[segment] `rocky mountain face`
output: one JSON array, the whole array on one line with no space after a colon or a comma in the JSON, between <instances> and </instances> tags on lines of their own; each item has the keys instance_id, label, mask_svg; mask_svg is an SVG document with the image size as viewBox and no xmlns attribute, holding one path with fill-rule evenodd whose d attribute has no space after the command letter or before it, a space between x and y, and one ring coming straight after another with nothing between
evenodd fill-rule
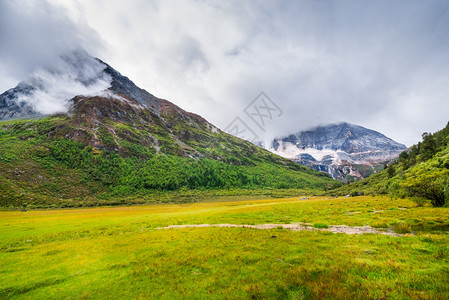
<instances>
[{"instance_id":1,"label":"rocky mountain face","mask_svg":"<svg viewBox=\"0 0 449 300\"><path fill-rule=\"evenodd\" d=\"M34 88L30 85L25 83L21 83L14 88L7 91L0 95L0 119L19 118L36 116L40 114L29 104L24 101L20 101L19 97L30 95Z\"/></svg>"},{"instance_id":2,"label":"rocky mountain face","mask_svg":"<svg viewBox=\"0 0 449 300\"><path fill-rule=\"evenodd\" d=\"M292 160L302 165L310 167L320 171L327 172L335 179L344 181L354 178L364 178L383 169L384 164L398 157L399 154L406 149L406 146L396 142L380 133L363 127L347 123L340 123L325 126L321 126L308 130L299 132L286 137L274 139L268 150L279 155Z\"/></svg>"}]
</instances>

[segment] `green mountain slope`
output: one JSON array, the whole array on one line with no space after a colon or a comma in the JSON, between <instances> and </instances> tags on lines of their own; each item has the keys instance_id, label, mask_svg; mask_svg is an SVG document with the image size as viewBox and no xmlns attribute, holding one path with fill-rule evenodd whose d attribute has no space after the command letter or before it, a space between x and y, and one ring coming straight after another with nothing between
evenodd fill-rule
<instances>
[{"instance_id":1,"label":"green mountain slope","mask_svg":"<svg viewBox=\"0 0 449 300\"><path fill-rule=\"evenodd\" d=\"M99 199L108 204L118 200L145 196L156 191L238 189L284 189L321 190L334 182L325 174L303 167L219 130L199 116L185 111L165 100L160 99L159 115L132 100L100 97L76 97L69 112L40 119L4 121L0 122L0 206L20 206L24 204L70 206L84 205Z\"/></svg>"},{"instance_id":2,"label":"green mountain slope","mask_svg":"<svg viewBox=\"0 0 449 300\"><path fill-rule=\"evenodd\" d=\"M381 194L388 194L393 197L410 197L416 200L418 204L423 204L428 200L435 206L441 206L449 204L449 123L445 128L433 134L427 133L423 133L423 140L402 153L396 162L388 166L385 170L366 179L346 185L329 192L333 195L358 194L368 194L372 195Z\"/></svg>"}]
</instances>

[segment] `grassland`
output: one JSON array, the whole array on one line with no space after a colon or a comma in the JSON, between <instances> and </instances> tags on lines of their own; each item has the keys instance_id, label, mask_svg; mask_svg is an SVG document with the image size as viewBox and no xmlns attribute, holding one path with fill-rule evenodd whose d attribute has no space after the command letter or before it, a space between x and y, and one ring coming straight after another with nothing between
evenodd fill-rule
<instances>
[{"instance_id":1,"label":"grassland","mask_svg":"<svg viewBox=\"0 0 449 300\"><path fill-rule=\"evenodd\" d=\"M417 207L414 202L407 200L392 200L386 197L314 198L301 200L297 198L252 200L188 204L35 211L0 211L0 298L35 299L51 298L80 299L118 298L197 299L215 298L288 299L328 298L333 299L402 299L406 298L449 299L449 208ZM287 224L296 222L316 224L319 229L328 225L371 226L379 228L393 227L398 232L408 234L398 237L374 234L351 235L314 231L291 231L283 229L264 230L245 228L198 228L156 229L165 226L187 224L263 224L270 223Z\"/></svg>"}]
</instances>

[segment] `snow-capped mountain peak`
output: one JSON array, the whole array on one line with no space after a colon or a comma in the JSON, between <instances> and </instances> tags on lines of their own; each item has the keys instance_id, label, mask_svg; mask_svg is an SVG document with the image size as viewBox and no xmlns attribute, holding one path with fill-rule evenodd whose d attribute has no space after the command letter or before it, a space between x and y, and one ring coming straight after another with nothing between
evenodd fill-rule
<instances>
[{"instance_id":1,"label":"snow-capped mountain peak","mask_svg":"<svg viewBox=\"0 0 449 300\"><path fill-rule=\"evenodd\" d=\"M318 127L303 131L281 138L274 139L268 150L306 166L322 171L328 172L333 178L344 180L348 175L361 178L373 173L383 166L387 162L397 157L399 153L405 150L406 146L396 142L380 133L354 124L343 122L344 123L332 124Z\"/></svg>"}]
</instances>

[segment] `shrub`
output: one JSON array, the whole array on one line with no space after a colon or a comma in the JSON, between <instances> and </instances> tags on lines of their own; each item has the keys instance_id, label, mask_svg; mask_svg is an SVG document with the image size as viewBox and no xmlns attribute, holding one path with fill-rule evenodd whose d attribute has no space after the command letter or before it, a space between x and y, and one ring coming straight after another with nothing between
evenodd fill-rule
<instances>
[{"instance_id":1,"label":"shrub","mask_svg":"<svg viewBox=\"0 0 449 300\"><path fill-rule=\"evenodd\" d=\"M386 168L387 172L388 178L391 178L395 176L396 174L396 169L394 165L391 165Z\"/></svg>"},{"instance_id":2,"label":"shrub","mask_svg":"<svg viewBox=\"0 0 449 300\"><path fill-rule=\"evenodd\" d=\"M448 192L447 191L447 187L449 179L449 171L445 170L441 171L441 170L431 172L426 170L418 170L410 175L402 185L404 187L411 197L424 198L431 200L432 205L436 207L440 207L444 205L446 201Z\"/></svg>"},{"instance_id":3,"label":"shrub","mask_svg":"<svg viewBox=\"0 0 449 300\"><path fill-rule=\"evenodd\" d=\"M411 200L415 202L418 208L419 207L423 207L428 201L428 199L421 197L411 197Z\"/></svg>"},{"instance_id":4,"label":"shrub","mask_svg":"<svg viewBox=\"0 0 449 300\"><path fill-rule=\"evenodd\" d=\"M377 228L387 228L389 227L388 223L387 223L384 221L379 221L374 223L370 226Z\"/></svg>"},{"instance_id":5,"label":"shrub","mask_svg":"<svg viewBox=\"0 0 449 300\"><path fill-rule=\"evenodd\" d=\"M409 224L402 222L403 223L399 223L394 226L394 231L397 233L403 234L412 232L411 231L411 226Z\"/></svg>"},{"instance_id":6,"label":"shrub","mask_svg":"<svg viewBox=\"0 0 449 300\"><path fill-rule=\"evenodd\" d=\"M449 200L448 202L449 198L449 184L447 185L446 185L444 189L444 193L446 201L446 204L448 204Z\"/></svg>"},{"instance_id":7,"label":"shrub","mask_svg":"<svg viewBox=\"0 0 449 300\"><path fill-rule=\"evenodd\" d=\"M315 228L327 228L329 227L328 224L322 223L316 223L312 226Z\"/></svg>"}]
</instances>

